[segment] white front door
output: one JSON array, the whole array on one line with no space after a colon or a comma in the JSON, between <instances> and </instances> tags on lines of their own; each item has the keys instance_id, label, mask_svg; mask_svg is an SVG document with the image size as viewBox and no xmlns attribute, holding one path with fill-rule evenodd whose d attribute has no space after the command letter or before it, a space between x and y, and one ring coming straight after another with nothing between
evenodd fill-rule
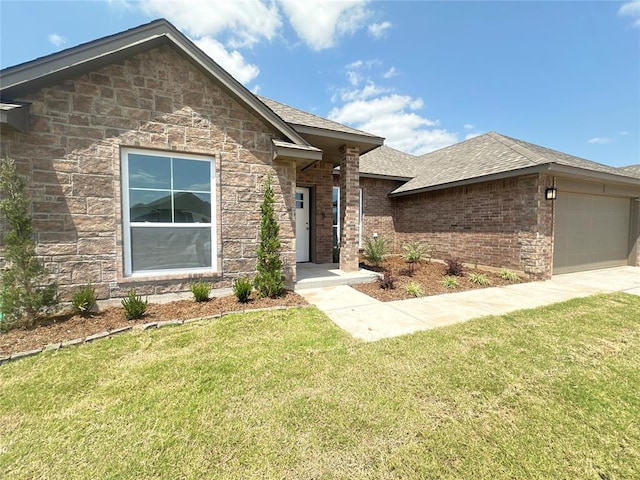
<instances>
[{"instance_id":1,"label":"white front door","mask_svg":"<svg viewBox=\"0 0 640 480\"><path fill-rule=\"evenodd\" d=\"M309 225L310 199L309 188L297 187L295 200L296 206L296 262L306 262L310 261L310 223Z\"/></svg>"}]
</instances>

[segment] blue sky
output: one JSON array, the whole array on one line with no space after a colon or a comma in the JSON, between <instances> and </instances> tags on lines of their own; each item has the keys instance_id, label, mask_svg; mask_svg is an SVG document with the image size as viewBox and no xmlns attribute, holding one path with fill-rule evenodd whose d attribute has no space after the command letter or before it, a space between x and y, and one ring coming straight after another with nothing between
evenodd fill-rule
<instances>
[{"instance_id":1,"label":"blue sky","mask_svg":"<svg viewBox=\"0 0 640 480\"><path fill-rule=\"evenodd\" d=\"M186 0L96 1L0 1L0 66L7 67L164 17L178 27L250 90L291 105L385 137L388 145L410 153L421 154L487 131L494 131L617 167L640 162L640 1L620 2L502 2L360 1L348 2L301 0L190 1Z\"/></svg>"}]
</instances>

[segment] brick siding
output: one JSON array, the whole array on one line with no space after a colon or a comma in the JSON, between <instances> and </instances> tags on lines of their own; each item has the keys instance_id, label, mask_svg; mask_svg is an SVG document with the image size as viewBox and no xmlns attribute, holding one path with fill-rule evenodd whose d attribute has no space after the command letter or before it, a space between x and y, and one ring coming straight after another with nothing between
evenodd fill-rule
<instances>
[{"instance_id":1,"label":"brick siding","mask_svg":"<svg viewBox=\"0 0 640 480\"><path fill-rule=\"evenodd\" d=\"M544 190L546 179L535 176L528 176L494 181L401 197L396 197L395 240L396 252L404 242L419 240L427 242L435 247L434 256L438 258L457 258L466 262L521 270L535 278L547 278L551 277L552 251L552 229L553 221L551 203L544 200Z\"/></svg>"},{"instance_id":2,"label":"brick siding","mask_svg":"<svg viewBox=\"0 0 640 480\"><path fill-rule=\"evenodd\" d=\"M59 282L64 299L78 286L92 281L101 298L118 297L134 286L143 294L188 290L193 275L175 275L141 279L125 278L123 273L121 209L120 146L204 155L216 160L218 274L205 276L221 285L229 285L232 277L255 272L259 219L259 205L262 199L262 185L267 174L273 174L277 213L281 227L282 253L288 285L295 281L295 230L293 225L296 171L294 161L272 161L271 143L272 129L230 97L206 75L172 48L164 45L19 99L30 103L31 129L29 133L2 132L2 155L14 157L20 173L27 177L29 194L33 197L33 220L39 254Z\"/></svg>"},{"instance_id":3,"label":"brick siding","mask_svg":"<svg viewBox=\"0 0 640 480\"><path fill-rule=\"evenodd\" d=\"M315 213L312 223L311 230L313 237L311 244L311 261L317 263L331 263L333 258L333 239L332 198L332 189L333 185L332 170L333 169L332 162L324 160L316 163L298 173L296 182L298 186L311 187L314 195L314 209Z\"/></svg>"}]
</instances>

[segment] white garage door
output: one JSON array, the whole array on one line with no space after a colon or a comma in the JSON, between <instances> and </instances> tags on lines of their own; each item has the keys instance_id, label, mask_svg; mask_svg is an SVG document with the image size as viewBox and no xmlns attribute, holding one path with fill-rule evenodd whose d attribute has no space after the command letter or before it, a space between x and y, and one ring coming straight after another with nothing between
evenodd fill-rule
<instances>
[{"instance_id":1,"label":"white garage door","mask_svg":"<svg viewBox=\"0 0 640 480\"><path fill-rule=\"evenodd\" d=\"M553 274L628 265L630 228L630 214L631 202L630 198L609 197L559 191L556 202Z\"/></svg>"}]
</instances>

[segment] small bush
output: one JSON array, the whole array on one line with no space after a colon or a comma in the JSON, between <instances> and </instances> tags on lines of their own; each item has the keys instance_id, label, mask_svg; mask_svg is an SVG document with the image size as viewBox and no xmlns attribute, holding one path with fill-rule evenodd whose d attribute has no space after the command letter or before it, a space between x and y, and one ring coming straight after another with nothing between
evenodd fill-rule
<instances>
[{"instance_id":1,"label":"small bush","mask_svg":"<svg viewBox=\"0 0 640 480\"><path fill-rule=\"evenodd\" d=\"M211 284L201 280L197 282L192 284L191 285L191 291L193 295L196 302L205 302L210 300L209 296L211 292L212 288Z\"/></svg>"},{"instance_id":2,"label":"small bush","mask_svg":"<svg viewBox=\"0 0 640 480\"><path fill-rule=\"evenodd\" d=\"M407 293L415 297L420 297L424 296L424 290L420 284L416 282L412 281L405 286L405 291L406 289Z\"/></svg>"},{"instance_id":3,"label":"small bush","mask_svg":"<svg viewBox=\"0 0 640 480\"><path fill-rule=\"evenodd\" d=\"M473 273L469 275L469 280L474 283L478 285L484 286L488 286L492 284L488 277L484 274Z\"/></svg>"},{"instance_id":4,"label":"small bush","mask_svg":"<svg viewBox=\"0 0 640 480\"><path fill-rule=\"evenodd\" d=\"M502 269L499 273L499 277L505 281L516 282L520 280L520 277L514 272L510 270L506 269Z\"/></svg>"},{"instance_id":5,"label":"small bush","mask_svg":"<svg viewBox=\"0 0 640 480\"><path fill-rule=\"evenodd\" d=\"M142 318L145 315L148 303L147 299L143 300L141 296L137 295L135 288L128 291L128 296L122 300L122 305L125 311L125 317L129 320L133 320Z\"/></svg>"},{"instance_id":6,"label":"small bush","mask_svg":"<svg viewBox=\"0 0 640 480\"><path fill-rule=\"evenodd\" d=\"M97 297L95 289L90 284L82 287L74 293L71 300L73 311L77 314L84 316L90 315L92 310L96 303Z\"/></svg>"},{"instance_id":7,"label":"small bush","mask_svg":"<svg viewBox=\"0 0 640 480\"><path fill-rule=\"evenodd\" d=\"M234 280L233 287L233 291L235 295L240 303L247 303L253 287L251 280L247 277L241 277Z\"/></svg>"},{"instance_id":8,"label":"small bush","mask_svg":"<svg viewBox=\"0 0 640 480\"><path fill-rule=\"evenodd\" d=\"M443 278L442 283L446 288L454 289L459 287L459 283L457 279L453 276L447 276Z\"/></svg>"},{"instance_id":9,"label":"small bush","mask_svg":"<svg viewBox=\"0 0 640 480\"><path fill-rule=\"evenodd\" d=\"M390 290L395 289L396 278L392 276L390 271L386 270L383 273L383 277L377 279L377 281L381 289L386 290Z\"/></svg>"},{"instance_id":10,"label":"small bush","mask_svg":"<svg viewBox=\"0 0 640 480\"><path fill-rule=\"evenodd\" d=\"M364 240L363 256L365 260L375 267L379 267L385 258L389 253L389 241L383 237L370 237Z\"/></svg>"},{"instance_id":11,"label":"small bush","mask_svg":"<svg viewBox=\"0 0 640 480\"><path fill-rule=\"evenodd\" d=\"M333 263L339 263L340 261L340 248L334 246L333 249L333 255L332 257Z\"/></svg>"},{"instance_id":12,"label":"small bush","mask_svg":"<svg viewBox=\"0 0 640 480\"><path fill-rule=\"evenodd\" d=\"M462 263L457 259L446 259L445 262L445 267L444 276L464 276L464 268Z\"/></svg>"},{"instance_id":13,"label":"small bush","mask_svg":"<svg viewBox=\"0 0 640 480\"><path fill-rule=\"evenodd\" d=\"M417 241L415 242L409 242L404 244L403 247L404 252L403 257L409 264L415 263L419 263L425 261L430 261L432 248L429 244L423 242Z\"/></svg>"},{"instance_id":14,"label":"small bush","mask_svg":"<svg viewBox=\"0 0 640 480\"><path fill-rule=\"evenodd\" d=\"M411 277L415 274L415 267L413 263L409 263L409 265L405 268L399 270L399 274L402 276Z\"/></svg>"}]
</instances>

